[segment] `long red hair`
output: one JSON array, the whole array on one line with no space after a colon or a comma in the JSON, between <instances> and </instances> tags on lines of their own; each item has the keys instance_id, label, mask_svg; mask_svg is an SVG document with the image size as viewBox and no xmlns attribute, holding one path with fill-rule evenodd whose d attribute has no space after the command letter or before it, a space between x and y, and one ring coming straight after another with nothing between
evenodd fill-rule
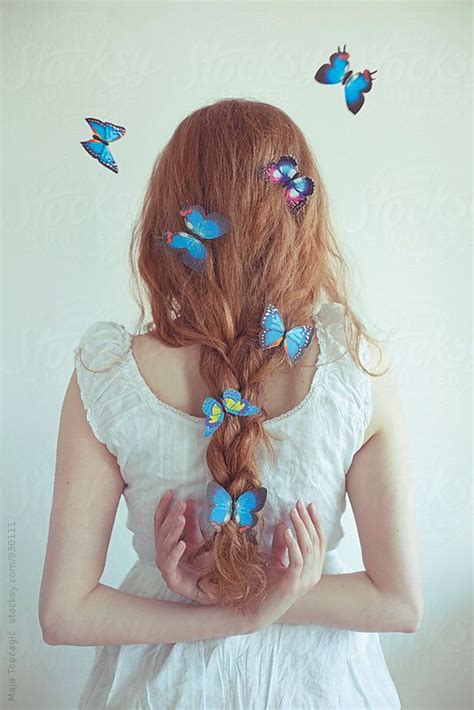
<instances>
[{"instance_id":1,"label":"long red hair","mask_svg":"<svg viewBox=\"0 0 474 710\"><path fill-rule=\"evenodd\" d=\"M171 347L200 344L200 371L212 397L220 396L225 388L236 388L253 403L263 407L261 413L247 418L228 416L209 442L206 459L212 478L227 489L234 499L244 492L261 484L256 456L261 442L268 443L262 399L267 378L275 371L289 366L282 347L263 352L258 346L260 319L267 303L276 304L289 328L297 324L313 322L314 308L322 290L329 300L344 304L348 348L356 364L371 375L359 359L359 342L362 335L376 344L348 304L348 268L335 239L328 212L328 199L315 159L300 129L286 113L270 104L246 99L223 99L195 111L181 121L154 164L139 220L134 227L129 256L141 312L140 323L144 320L143 300L148 301L151 313L148 332ZM240 608L265 596L265 558L255 543L258 527L263 525L264 508L259 514L259 526L241 534L232 520L205 542L195 556L209 550L212 563L199 579L199 587L214 590L216 604ZM179 254L167 249L158 238L166 230L181 231L184 224L179 210L186 204L202 205L207 212L219 212L231 220L231 232L216 240L207 242L208 256L204 273L198 274L184 264ZM256 177L257 170L280 156L290 154L296 157L300 173L314 178L315 191L298 215L291 214L284 200L283 190Z\"/></svg>"}]
</instances>

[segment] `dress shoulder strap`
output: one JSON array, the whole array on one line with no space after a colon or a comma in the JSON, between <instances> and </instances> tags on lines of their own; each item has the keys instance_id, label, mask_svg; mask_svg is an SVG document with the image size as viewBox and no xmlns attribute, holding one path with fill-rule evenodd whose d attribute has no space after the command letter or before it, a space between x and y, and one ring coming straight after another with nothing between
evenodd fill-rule
<instances>
[{"instance_id":1,"label":"dress shoulder strap","mask_svg":"<svg viewBox=\"0 0 474 710\"><path fill-rule=\"evenodd\" d=\"M316 325L319 340L324 363L340 359L347 351L346 339L344 329L344 308L342 304L337 302L324 302L318 309L315 315Z\"/></svg>"},{"instance_id":2,"label":"dress shoulder strap","mask_svg":"<svg viewBox=\"0 0 474 710\"><path fill-rule=\"evenodd\" d=\"M341 411L346 411L355 421L359 428L359 438L363 435L371 417L372 411L372 399L371 376L362 370L353 358L349 350L344 321L344 305L337 302L326 302L320 305L315 315L316 324L321 353L321 366L329 369L326 379L327 386L332 387L335 396L342 400L353 403L355 407L341 407ZM359 345L359 356L363 366L369 369L373 366L371 354L367 339L362 335Z\"/></svg>"}]
</instances>

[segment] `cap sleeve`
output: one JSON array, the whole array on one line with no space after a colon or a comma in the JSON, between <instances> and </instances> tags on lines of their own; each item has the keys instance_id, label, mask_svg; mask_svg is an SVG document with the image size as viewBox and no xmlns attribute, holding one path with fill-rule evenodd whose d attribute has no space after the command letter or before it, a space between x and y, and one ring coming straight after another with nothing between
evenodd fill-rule
<instances>
[{"instance_id":1,"label":"cap sleeve","mask_svg":"<svg viewBox=\"0 0 474 710\"><path fill-rule=\"evenodd\" d=\"M81 337L78 344L74 349L74 364L81 396L87 419L97 439L106 445L113 455L117 456L117 447L111 434L111 426L113 419L110 408L110 401L114 399L113 390L117 374L131 348L131 336L121 324L110 321L96 321L89 325Z\"/></svg>"}]
</instances>

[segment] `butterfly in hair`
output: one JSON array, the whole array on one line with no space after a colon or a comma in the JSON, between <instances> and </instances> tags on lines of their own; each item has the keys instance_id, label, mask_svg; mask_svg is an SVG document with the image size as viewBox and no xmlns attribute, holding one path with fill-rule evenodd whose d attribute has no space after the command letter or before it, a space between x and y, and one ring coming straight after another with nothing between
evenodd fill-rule
<instances>
[{"instance_id":1,"label":"butterfly in hair","mask_svg":"<svg viewBox=\"0 0 474 710\"><path fill-rule=\"evenodd\" d=\"M111 123L103 122L101 120L93 118L85 118L93 132L93 137L86 141L79 141L85 150L94 158L98 160L102 165L115 173L118 173L118 167L109 148L109 144L121 138L126 132L125 128Z\"/></svg>"},{"instance_id":2,"label":"butterfly in hair","mask_svg":"<svg viewBox=\"0 0 474 710\"><path fill-rule=\"evenodd\" d=\"M217 213L210 213L206 215L203 207L198 205L184 206L180 211L189 232L184 231L174 232L167 230L162 236L162 241L166 247L181 252L183 262L189 267L201 273L204 269L207 256L207 249L204 242L199 240L213 240L227 233L231 227L230 223L226 217Z\"/></svg>"},{"instance_id":3,"label":"butterfly in hair","mask_svg":"<svg viewBox=\"0 0 474 710\"><path fill-rule=\"evenodd\" d=\"M261 325L262 329L259 336L260 344L263 350L276 347L283 343L286 353L292 363L300 359L311 343L316 329L312 326L302 325L286 330L283 319L276 306L269 304L266 307L261 320Z\"/></svg>"},{"instance_id":4,"label":"butterfly in hair","mask_svg":"<svg viewBox=\"0 0 474 710\"><path fill-rule=\"evenodd\" d=\"M209 481L207 487L208 519L211 525L218 531L232 518L237 526L239 532L243 532L255 526L258 521L256 513L262 509L265 503L267 495L267 490L264 486L244 492L234 501L232 497L227 490L214 481Z\"/></svg>"},{"instance_id":5,"label":"butterfly in hair","mask_svg":"<svg viewBox=\"0 0 474 710\"><path fill-rule=\"evenodd\" d=\"M209 437L221 426L226 412L233 415L240 416L250 416L260 412L260 408L252 404L242 396L240 392L234 389L228 388L223 391L222 398L218 399L211 397L206 397L202 406L202 410L206 416L205 421L205 429L204 436Z\"/></svg>"},{"instance_id":6,"label":"butterfly in hair","mask_svg":"<svg viewBox=\"0 0 474 710\"><path fill-rule=\"evenodd\" d=\"M311 177L304 176L300 176L296 159L290 155L284 155L277 160L271 162L257 171L257 176L268 182L281 185L284 189L284 194L286 203L291 213L296 214L306 203L309 196L313 194L315 186L314 182Z\"/></svg>"},{"instance_id":7,"label":"butterfly in hair","mask_svg":"<svg viewBox=\"0 0 474 710\"><path fill-rule=\"evenodd\" d=\"M366 69L362 72L353 73L349 68L349 54L346 50L345 43L341 52L339 45L337 51L330 56L329 60L329 64L324 64L320 66L315 75L315 80L323 84L333 84L342 83L347 107L353 115L357 114L364 104L365 99L363 95L370 91L374 80L373 76L378 70L370 71Z\"/></svg>"}]
</instances>

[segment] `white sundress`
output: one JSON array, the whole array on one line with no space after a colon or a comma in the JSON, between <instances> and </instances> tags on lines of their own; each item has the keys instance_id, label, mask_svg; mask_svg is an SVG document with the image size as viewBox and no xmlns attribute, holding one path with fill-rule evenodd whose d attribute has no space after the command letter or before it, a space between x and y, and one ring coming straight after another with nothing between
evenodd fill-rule
<instances>
[{"instance_id":1,"label":"white sundress","mask_svg":"<svg viewBox=\"0 0 474 710\"><path fill-rule=\"evenodd\" d=\"M90 674L81 695L77 710L112 708L127 710L285 710L373 709L400 708L400 701L386 663L378 634L313 625L274 624L253 634L188 642L97 646ZM131 349L133 335L121 324L109 321L95 321L86 329L73 353L82 399L93 433L117 459L126 486L123 493L128 509L127 527L133 532L133 545L138 558L118 588L138 596L193 603L168 588L155 564L153 516L158 501L168 487L181 498L198 500L202 530L206 523L205 490L210 477L205 456L208 440L203 436L204 419L184 413L159 400L143 379ZM340 558L337 549L344 533L340 521L346 505L345 477L355 453L361 446L371 413L371 378L358 368L346 351L341 304L331 302L320 304L315 317L320 351L317 368L309 392L297 407L264 423L266 430L282 438L273 442L274 461L261 464L261 483L269 490L263 511L265 522L262 544L270 548L275 525L282 520L290 524L289 511L299 497L307 503L313 499L328 539L323 575L353 571ZM363 362L370 365L366 340L360 345ZM90 372L85 365L103 372Z\"/></svg>"}]
</instances>

